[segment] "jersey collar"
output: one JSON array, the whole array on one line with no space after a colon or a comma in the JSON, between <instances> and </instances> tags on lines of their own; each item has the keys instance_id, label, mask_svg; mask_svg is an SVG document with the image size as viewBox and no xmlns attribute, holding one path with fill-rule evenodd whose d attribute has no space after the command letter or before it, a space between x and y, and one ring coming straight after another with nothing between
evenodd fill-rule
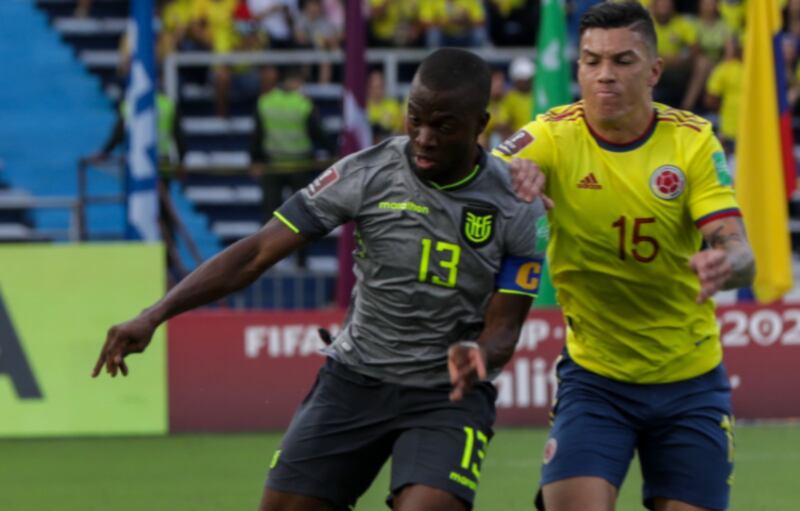
<instances>
[{"instance_id":1,"label":"jersey collar","mask_svg":"<svg viewBox=\"0 0 800 511\"><path fill-rule=\"evenodd\" d=\"M644 145L651 137L654 132L657 125L658 117L657 113L654 109L652 115L649 125L646 130L638 137L631 141L623 143L617 143L606 140L592 128L587 119L585 119L586 125L590 133L601 148L609 151L618 152L624 152L636 149Z\"/></svg>"},{"instance_id":2,"label":"jersey collar","mask_svg":"<svg viewBox=\"0 0 800 511\"><path fill-rule=\"evenodd\" d=\"M479 144L478 146L479 153L478 156L477 161L470 173L459 181L445 185L440 185L430 180L420 179L423 183L430 187L440 191L451 191L464 188L475 180L485 166L487 161L487 153ZM410 144L406 146L406 156L409 166L412 170L413 174L413 165L411 161Z\"/></svg>"}]
</instances>

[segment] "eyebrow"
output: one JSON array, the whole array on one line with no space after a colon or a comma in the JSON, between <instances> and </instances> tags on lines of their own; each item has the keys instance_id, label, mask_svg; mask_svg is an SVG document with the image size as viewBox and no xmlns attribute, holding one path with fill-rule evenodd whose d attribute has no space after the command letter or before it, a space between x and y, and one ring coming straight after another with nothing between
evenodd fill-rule
<instances>
[{"instance_id":1,"label":"eyebrow","mask_svg":"<svg viewBox=\"0 0 800 511\"><path fill-rule=\"evenodd\" d=\"M434 121L441 122L451 120L458 120L458 116L456 114L452 113L437 111L430 112L430 116ZM412 109L415 111L424 110L424 108L414 104L409 100L408 107L409 113Z\"/></svg>"},{"instance_id":2,"label":"eyebrow","mask_svg":"<svg viewBox=\"0 0 800 511\"><path fill-rule=\"evenodd\" d=\"M631 50L627 50L614 54L610 57L615 58L620 58L628 56L637 57L636 51ZM591 51L586 49L581 50L581 54L590 57L594 57L601 58L602 55Z\"/></svg>"}]
</instances>

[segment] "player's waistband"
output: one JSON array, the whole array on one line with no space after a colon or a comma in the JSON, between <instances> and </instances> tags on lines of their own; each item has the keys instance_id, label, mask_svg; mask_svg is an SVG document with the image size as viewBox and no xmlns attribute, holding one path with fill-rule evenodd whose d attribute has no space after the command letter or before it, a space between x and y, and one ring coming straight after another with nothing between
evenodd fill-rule
<instances>
[{"instance_id":1,"label":"player's waistband","mask_svg":"<svg viewBox=\"0 0 800 511\"><path fill-rule=\"evenodd\" d=\"M730 384L726 368L722 362L707 372L688 379L663 383L636 383L617 380L598 374L580 365L571 358L566 348L562 352L556 368L559 379L568 378L611 389L623 390L627 392L648 394L654 392L662 391L672 393L680 393L696 391L715 390L730 391Z\"/></svg>"}]
</instances>

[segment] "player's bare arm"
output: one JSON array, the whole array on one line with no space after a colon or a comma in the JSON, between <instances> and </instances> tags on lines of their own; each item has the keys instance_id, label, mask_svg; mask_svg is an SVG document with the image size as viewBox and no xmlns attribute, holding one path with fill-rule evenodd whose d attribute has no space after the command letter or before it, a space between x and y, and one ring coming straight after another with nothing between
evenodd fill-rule
<instances>
[{"instance_id":1,"label":"player's bare arm","mask_svg":"<svg viewBox=\"0 0 800 511\"><path fill-rule=\"evenodd\" d=\"M144 310L136 317L126 322L111 327L92 373L93 378L98 376L103 368L113 377L119 372L126 376L129 371L124 359L129 354L142 352L148 345L156 328L170 318L196 307L210 303L253 282L268 268L308 241L300 235L293 232L282 223L273 219L258 232L237 242L200 266L172 289L158 302Z\"/></svg>"},{"instance_id":2,"label":"player's bare arm","mask_svg":"<svg viewBox=\"0 0 800 511\"><path fill-rule=\"evenodd\" d=\"M498 293L493 295L487 310L484 328L476 341L462 341L451 346L448 352L448 364L453 390L450 396L451 400L458 400L477 382L485 378L487 373L502 367L511 359L523 325L531 306L532 299L526 296Z\"/></svg>"},{"instance_id":3,"label":"player's bare arm","mask_svg":"<svg viewBox=\"0 0 800 511\"><path fill-rule=\"evenodd\" d=\"M701 231L710 248L695 254L690 260L690 267L697 274L701 284L701 289L697 299L697 303L702 303L719 290L747 287L752 284L755 273L755 264L751 248L747 239L742 219L735 217L729 217L713 221L701 227Z\"/></svg>"}]
</instances>

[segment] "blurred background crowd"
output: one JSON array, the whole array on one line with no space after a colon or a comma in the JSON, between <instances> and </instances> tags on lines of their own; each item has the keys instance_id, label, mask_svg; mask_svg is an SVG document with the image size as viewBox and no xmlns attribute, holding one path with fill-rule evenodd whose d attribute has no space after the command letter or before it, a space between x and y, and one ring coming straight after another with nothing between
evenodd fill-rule
<instances>
[{"instance_id":1,"label":"blurred background crowd","mask_svg":"<svg viewBox=\"0 0 800 511\"><path fill-rule=\"evenodd\" d=\"M205 258L242 237L255 232L278 205L336 159L345 121L342 106L345 76L346 8L345 0L154 0L154 42L160 92L156 101L160 171L177 211ZM444 45L473 48L493 66L489 123L479 142L491 149L530 120L535 104L537 40L545 2L538 0L362 0L368 51L366 110L373 143L403 132L404 103L416 64L430 49ZM655 91L655 100L703 115L712 121L730 157L734 155L743 79L742 49L747 36L746 3L753 0L640 0L652 14L657 29L659 54L664 60L664 74ZM122 163L128 108L123 96L130 78L131 48L129 0L36 0L36 5L95 82L117 121L93 136L92 148L81 161L89 167L102 168ZM783 23L780 46L791 111L795 113L800 92L800 0L779 0ZM566 0L567 50L573 70L568 97L579 97L574 72L580 16L599 0ZM336 248L323 241L295 260L291 269L336 275ZM166 236L173 236L180 222L166 221ZM94 222L89 214L88 229L109 223L103 218ZM40 187L49 193L59 181L49 180Z\"/></svg>"},{"instance_id":2,"label":"blurred background crowd","mask_svg":"<svg viewBox=\"0 0 800 511\"><path fill-rule=\"evenodd\" d=\"M659 36L659 52L665 62L665 73L656 91L656 101L703 114L719 114L720 135L730 145L734 141L742 72L741 59L742 39L745 35L744 0L641 0L652 12ZM218 53L305 49L328 52L341 48L344 37L344 8L342 0L157 0L157 56L162 61L172 52L197 51ZM480 48L533 46L537 35L540 7L539 0L365 0L369 48L430 48L452 46ZM495 70L491 111L494 118L483 140L488 144L496 143L526 122L531 108L529 91L536 72L531 59L522 58ZM217 65L206 77L215 90L215 115L229 116L229 95L256 96L268 92L280 82L280 73L273 67ZM783 0L784 31L782 49L792 108L800 94L800 0ZM370 73L370 117L377 139L402 131L402 97L387 97L380 69ZM340 68L325 61L316 66L305 66L295 78L322 84L342 81ZM595 0L567 0L570 45L576 46L579 17ZM124 82L129 65L126 36L120 38L117 78ZM78 0L74 16L92 17L94 0Z\"/></svg>"}]
</instances>

